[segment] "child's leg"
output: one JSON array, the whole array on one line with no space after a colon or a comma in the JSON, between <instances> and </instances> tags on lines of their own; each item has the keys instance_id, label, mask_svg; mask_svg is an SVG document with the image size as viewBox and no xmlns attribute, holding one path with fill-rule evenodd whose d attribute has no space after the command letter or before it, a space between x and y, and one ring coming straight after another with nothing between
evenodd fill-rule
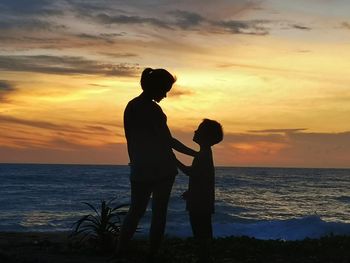
<instances>
[{"instance_id":1,"label":"child's leg","mask_svg":"<svg viewBox=\"0 0 350 263\"><path fill-rule=\"evenodd\" d=\"M211 262L211 243L213 235L212 230L211 213L200 213L190 212L190 221L194 237L196 240L198 244L198 249L197 253L200 260L200 261L205 262Z\"/></svg>"},{"instance_id":2,"label":"child's leg","mask_svg":"<svg viewBox=\"0 0 350 263\"><path fill-rule=\"evenodd\" d=\"M211 217L211 213L206 213L191 212L190 210L189 214L193 235L196 238L207 239L211 239L213 238L212 225Z\"/></svg>"}]
</instances>

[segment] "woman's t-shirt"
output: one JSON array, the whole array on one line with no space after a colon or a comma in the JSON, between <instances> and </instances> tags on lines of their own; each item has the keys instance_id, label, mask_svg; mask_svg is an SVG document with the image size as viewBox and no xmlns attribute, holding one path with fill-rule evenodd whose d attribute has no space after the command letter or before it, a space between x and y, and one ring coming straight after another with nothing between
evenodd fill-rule
<instances>
[{"instance_id":1,"label":"woman's t-shirt","mask_svg":"<svg viewBox=\"0 0 350 263\"><path fill-rule=\"evenodd\" d=\"M167 125L167 118L158 104L140 95L129 102L124 112L124 126L128 147L128 151L130 160L131 174L131 180L142 182L161 181L177 174L176 159L171 147L172 137L169 129Z\"/></svg>"}]
</instances>

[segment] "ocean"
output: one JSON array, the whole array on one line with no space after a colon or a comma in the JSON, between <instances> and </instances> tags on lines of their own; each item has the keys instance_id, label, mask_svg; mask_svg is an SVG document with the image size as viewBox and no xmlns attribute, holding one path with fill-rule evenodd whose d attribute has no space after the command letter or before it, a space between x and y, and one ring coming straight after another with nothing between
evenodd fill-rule
<instances>
[{"instance_id":1,"label":"ocean","mask_svg":"<svg viewBox=\"0 0 350 263\"><path fill-rule=\"evenodd\" d=\"M213 217L214 236L218 237L231 236L246 236L264 239L298 240L306 238L317 238L327 235L350 235L350 169L316 169L216 167L216 211ZM84 202L99 206L101 200L116 198L113 204L128 203L130 198L129 181L129 167L112 165L57 165L35 164L0 164L0 231L69 231L73 223L82 216L91 212ZM192 235L184 202L180 196L187 189L188 177L178 174L174 185L169 205L166 234L170 236L186 237ZM147 235L150 218L150 208L140 223L138 236Z\"/></svg>"}]
</instances>

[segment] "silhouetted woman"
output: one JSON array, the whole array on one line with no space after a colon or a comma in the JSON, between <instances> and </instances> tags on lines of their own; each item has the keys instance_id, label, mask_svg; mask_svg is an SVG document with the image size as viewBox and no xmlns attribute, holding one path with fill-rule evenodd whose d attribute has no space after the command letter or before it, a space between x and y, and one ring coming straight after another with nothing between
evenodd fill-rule
<instances>
[{"instance_id":1,"label":"silhouetted woman","mask_svg":"<svg viewBox=\"0 0 350 263\"><path fill-rule=\"evenodd\" d=\"M123 223L118 248L118 253L122 252L135 232L139 221L144 214L152 194L152 218L150 230L150 256L154 255L158 250L164 233L166 220L167 208L171 190L177 173L176 160L172 148L185 154L194 156L196 152L192 150L173 138L167 125L167 118L158 104L168 93L177 79L165 69L156 69L146 68L143 72L141 78L141 85L143 92L137 97L130 101L126 107L124 114L124 126L130 160L131 204Z\"/></svg>"}]
</instances>

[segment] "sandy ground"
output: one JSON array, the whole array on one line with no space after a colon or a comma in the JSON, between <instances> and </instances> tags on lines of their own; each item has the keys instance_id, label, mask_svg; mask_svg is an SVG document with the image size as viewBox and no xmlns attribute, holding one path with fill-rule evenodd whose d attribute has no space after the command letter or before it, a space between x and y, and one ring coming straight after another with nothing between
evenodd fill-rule
<instances>
[{"instance_id":1,"label":"sandy ground","mask_svg":"<svg viewBox=\"0 0 350 263\"><path fill-rule=\"evenodd\" d=\"M243 237L237 237L219 238L214 240L212 246L212 253L215 263L230 263L239 262L244 263L248 262L265 263L284 263L288 262L299 263L350 263L350 236L330 236L318 239L307 239L300 241L266 240L258 240L253 238ZM99 251L86 244L82 245L78 245L70 240L67 232L55 232L53 233L0 233L0 263L78 263L82 262L87 263L113 263L117 261L111 257L111 252L108 253ZM155 262L168 263L192 263L196 262L196 244L193 239L165 238L162 248ZM122 262L138 263L146 262L148 243L146 239L132 240L129 252Z\"/></svg>"},{"instance_id":2,"label":"sandy ground","mask_svg":"<svg viewBox=\"0 0 350 263\"><path fill-rule=\"evenodd\" d=\"M110 262L109 256L97 255L95 251L82 251L82 249L75 248L70 243L68 237L68 233L62 232L58 233L0 233L0 262L3 263L23 262L28 263L47 263L84 262L88 263L101 262Z\"/></svg>"}]
</instances>

